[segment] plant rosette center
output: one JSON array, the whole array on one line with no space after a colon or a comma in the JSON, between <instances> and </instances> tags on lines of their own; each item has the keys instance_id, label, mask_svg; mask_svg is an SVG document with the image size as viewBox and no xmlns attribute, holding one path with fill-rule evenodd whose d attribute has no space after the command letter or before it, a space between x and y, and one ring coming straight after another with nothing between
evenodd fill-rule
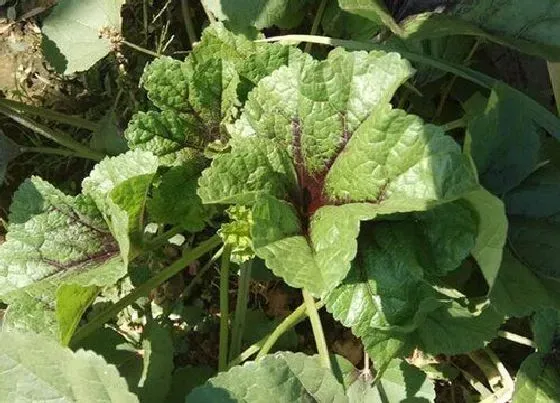
<instances>
[{"instance_id":1,"label":"plant rosette center","mask_svg":"<svg viewBox=\"0 0 560 403\"><path fill-rule=\"evenodd\" d=\"M294 287L308 289L314 296L323 296L342 282L350 270L350 264L356 255L360 222L391 214L428 210L437 205L453 201L479 188L474 171L458 145L437 126L425 124L420 118L392 108L389 102L397 88L414 73L412 67L396 53L374 52L350 52L336 48L324 61L316 61L305 54L261 80L250 93L241 117L229 127L231 138L231 152L217 157L201 176L199 194L204 203L252 205L252 219L251 234L255 252L273 272Z\"/></svg>"}]
</instances>

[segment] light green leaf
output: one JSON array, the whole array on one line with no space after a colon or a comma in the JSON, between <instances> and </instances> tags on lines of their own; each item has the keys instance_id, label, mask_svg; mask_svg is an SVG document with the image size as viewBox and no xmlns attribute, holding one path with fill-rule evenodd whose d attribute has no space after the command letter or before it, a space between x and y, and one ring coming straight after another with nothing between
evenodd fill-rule
<instances>
[{"instance_id":1,"label":"light green leaf","mask_svg":"<svg viewBox=\"0 0 560 403\"><path fill-rule=\"evenodd\" d=\"M522 364L518 372L515 384L515 391L513 395L513 403L547 403L557 401L560 396L560 374L558 371L558 366L556 361L548 361L545 353L532 353ZM552 360L557 360L557 358L552 358Z\"/></svg>"},{"instance_id":2,"label":"light green leaf","mask_svg":"<svg viewBox=\"0 0 560 403\"><path fill-rule=\"evenodd\" d=\"M484 111L469 119L465 144L465 149L472 157L479 173L481 182L488 190L495 194L503 194L518 185L534 171L540 159L540 151L539 126L533 121L532 112L526 108L524 100L505 85L497 85L491 93Z\"/></svg>"},{"instance_id":3,"label":"light green leaf","mask_svg":"<svg viewBox=\"0 0 560 403\"><path fill-rule=\"evenodd\" d=\"M410 66L397 55L380 52L348 52L338 49L330 53L327 60L316 62L308 58L288 67L282 67L266 78L249 94L244 113L232 128L232 152L216 158L201 177L199 193L204 203L253 203L260 197L264 198L253 211L253 240L257 255L266 260L267 266L292 286L308 288L313 295L322 295L338 285L347 274L356 252L356 242L361 220L370 220L380 215L398 212L424 211L440 203L455 200L478 186L467 158L462 155L457 145L434 126L424 126L419 118L408 116L403 111L392 111L388 103L397 87L411 72ZM296 175L299 189L293 185ZM287 218L276 212L277 207ZM275 197L275 201L263 195Z\"/></svg>"},{"instance_id":4,"label":"light green leaf","mask_svg":"<svg viewBox=\"0 0 560 403\"><path fill-rule=\"evenodd\" d=\"M236 205L230 207L226 212L230 221L222 224L218 232L223 241L224 245L228 245L231 250L231 255L230 260L238 264L240 264L254 258L255 256L251 234L252 221L252 213L251 209L245 206Z\"/></svg>"},{"instance_id":5,"label":"light green leaf","mask_svg":"<svg viewBox=\"0 0 560 403\"><path fill-rule=\"evenodd\" d=\"M114 49L111 39L120 34L121 25L120 10L125 0L92 0L88 1L76 0L61 0L43 22L42 31L50 40L54 42L67 60L64 73L68 74L86 70Z\"/></svg>"},{"instance_id":6,"label":"light green leaf","mask_svg":"<svg viewBox=\"0 0 560 403\"><path fill-rule=\"evenodd\" d=\"M92 197L108 221L112 234L118 242L122 257L128 265L129 259L134 257L138 254L138 250L144 228L143 215L149 190L158 166L158 160L152 153L135 150L118 156L107 158L95 166L88 177L83 180L82 185L83 193Z\"/></svg>"},{"instance_id":7,"label":"light green leaf","mask_svg":"<svg viewBox=\"0 0 560 403\"><path fill-rule=\"evenodd\" d=\"M186 230L192 232L197 232L203 230L214 212L213 206L204 206L196 193L198 186L198 177L202 169L200 161L192 160L190 162L180 166L172 167L166 172L162 174L152 192L152 196L147 202L147 210L151 219L156 222L179 225Z\"/></svg>"},{"instance_id":8,"label":"light green leaf","mask_svg":"<svg viewBox=\"0 0 560 403\"><path fill-rule=\"evenodd\" d=\"M497 310L505 315L519 317L526 316L541 308L550 307L555 307L560 310L560 282L550 281L552 280L540 277L517 259L515 257L510 250L505 250L503 256L502 264L489 296L491 303Z\"/></svg>"},{"instance_id":9,"label":"light green leaf","mask_svg":"<svg viewBox=\"0 0 560 403\"><path fill-rule=\"evenodd\" d=\"M2 398L8 401L49 401L66 402L89 401L115 403L138 402L137 398L129 392L125 381L119 375L115 367L106 363L102 357L90 352L82 351L74 352L43 336L32 334L5 332L0 334L0 391Z\"/></svg>"},{"instance_id":10,"label":"light green leaf","mask_svg":"<svg viewBox=\"0 0 560 403\"><path fill-rule=\"evenodd\" d=\"M292 28L298 25L304 14L303 10L309 1L307 0L239 0L235 1L203 0L202 2L206 10L207 10L220 21L228 21L230 26L237 27L241 29L252 26L260 30L274 25L284 28Z\"/></svg>"},{"instance_id":11,"label":"light green leaf","mask_svg":"<svg viewBox=\"0 0 560 403\"><path fill-rule=\"evenodd\" d=\"M498 3L484 0L460 0L447 8L446 13L428 13L420 14L410 17L401 24L404 33L402 37L413 40L417 40L452 35L475 35L506 46L512 47L526 53L539 56L549 60L557 60L560 56L560 43L555 19L560 16L560 7L555 0L542 0L535 4L526 2L522 0L506 0Z\"/></svg>"},{"instance_id":12,"label":"light green leaf","mask_svg":"<svg viewBox=\"0 0 560 403\"><path fill-rule=\"evenodd\" d=\"M424 372L402 360L392 360L379 379L373 385L368 382L360 378L351 384L347 393L349 399L349 403L371 403L394 402L419 402L424 401L433 402L436 396L433 382L427 376Z\"/></svg>"},{"instance_id":13,"label":"light green leaf","mask_svg":"<svg viewBox=\"0 0 560 403\"><path fill-rule=\"evenodd\" d=\"M496 280L501 266L503 250L506 243L507 235L508 222L503 202L486 190L482 189L465 195L464 199L477 217L478 233L475 244L471 251L472 256L474 257L481 269L482 272L491 290Z\"/></svg>"},{"instance_id":14,"label":"light green leaf","mask_svg":"<svg viewBox=\"0 0 560 403\"><path fill-rule=\"evenodd\" d=\"M56 291L56 318L59 324L60 334L60 340L63 345L68 345L74 332L76 329L83 315L87 309L94 301L99 292L99 287L92 285L84 287L76 284L62 284Z\"/></svg>"},{"instance_id":15,"label":"light green leaf","mask_svg":"<svg viewBox=\"0 0 560 403\"><path fill-rule=\"evenodd\" d=\"M128 149L125 138L123 136L121 131L118 126L117 117L115 111L111 109L98 123L97 129L93 133L90 140L90 146L95 150L100 151L108 155L117 155L128 151Z\"/></svg>"},{"instance_id":16,"label":"light green leaf","mask_svg":"<svg viewBox=\"0 0 560 403\"><path fill-rule=\"evenodd\" d=\"M144 352L144 364L142 376L139 383L139 397L142 402L156 402L164 400L171 386L172 376L172 372L174 367L173 360L174 351L173 342L169 330L156 323L150 323L144 330L144 339L142 344Z\"/></svg>"},{"instance_id":17,"label":"light green leaf","mask_svg":"<svg viewBox=\"0 0 560 403\"><path fill-rule=\"evenodd\" d=\"M9 138L3 134L3 133L0 129L0 188L4 181L8 164L13 159L20 155L20 150L18 145Z\"/></svg>"},{"instance_id":18,"label":"light green leaf","mask_svg":"<svg viewBox=\"0 0 560 403\"><path fill-rule=\"evenodd\" d=\"M401 28L395 21L386 6L383 0L338 0L340 7L345 11L365 17L374 22L381 22L393 31L394 33L399 34L402 32Z\"/></svg>"},{"instance_id":19,"label":"light green leaf","mask_svg":"<svg viewBox=\"0 0 560 403\"><path fill-rule=\"evenodd\" d=\"M234 367L228 371L220 374L203 385L193 390L186 400L191 403L204 402L229 402L233 401L250 403L279 401L292 402L304 400L309 400L319 402L346 402L343 387L335 377L330 369L322 368L318 356L307 356L301 353L293 353L285 352L266 356L255 362L249 362L241 366Z\"/></svg>"},{"instance_id":20,"label":"light green leaf","mask_svg":"<svg viewBox=\"0 0 560 403\"><path fill-rule=\"evenodd\" d=\"M335 38L361 40L369 40L375 36L383 25L380 21L375 22L359 15L353 14L342 10L336 1L327 3L321 22L321 26L324 34Z\"/></svg>"},{"instance_id":21,"label":"light green leaf","mask_svg":"<svg viewBox=\"0 0 560 403\"><path fill-rule=\"evenodd\" d=\"M53 335L66 341L83 312L85 302L62 300L55 295L60 284L74 284L88 288L92 286L99 287L114 283L126 273L126 268L119 256L118 248L101 215L91 198L81 195L75 197L67 196L39 178L33 177L22 184L16 193L10 211L8 231L5 242L0 246L0 299L9 305L4 320L4 327L26 329ZM58 319L64 319L59 325ZM61 297L65 294L62 290Z\"/></svg>"}]
</instances>

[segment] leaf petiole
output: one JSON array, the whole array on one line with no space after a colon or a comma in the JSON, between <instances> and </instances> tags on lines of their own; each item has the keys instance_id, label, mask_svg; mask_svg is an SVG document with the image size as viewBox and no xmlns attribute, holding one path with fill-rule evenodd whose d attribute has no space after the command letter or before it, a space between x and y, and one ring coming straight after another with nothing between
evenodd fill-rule
<instances>
[{"instance_id":1,"label":"leaf petiole","mask_svg":"<svg viewBox=\"0 0 560 403\"><path fill-rule=\"evenodd\" d=\"M220 272L220 323L219 346L219 359L218 368L219 372L227 370L228 358L229 323L229 272L231 252L231 246L225 244L222 258Z\"/></svg>"},{"instance_id":2,"label":"leaf petiole","mask_svg":"<svg viewBox=\"0 0 560 403\"><path fill-rule=\"evenodd\" d=\"M304 288L302 292L307 314L310 319L317 349L319 354L321 363L323 368L330 369L331 367L328 349L327 347L321 322L315 303L313 296Z\"/></svg>"},{"instance_id":3,"label":"leaf petiole","mask_svg":"<svg viewBox=\"0 0 560 403\"><path fill-rule=\"evenodd\" d=\"M234 321L232 327L232 334L229 358L231 360L240 354L241 345L245 323L247 309L247 305L251 275L252 260L245 262L240 265L239 283L237 297Z\"/></svg>"}]
</instances>

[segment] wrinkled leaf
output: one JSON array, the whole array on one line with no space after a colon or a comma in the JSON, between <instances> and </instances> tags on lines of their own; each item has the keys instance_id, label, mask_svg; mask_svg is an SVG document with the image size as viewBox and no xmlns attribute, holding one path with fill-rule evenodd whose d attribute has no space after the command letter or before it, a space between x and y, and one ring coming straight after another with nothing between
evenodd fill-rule
<instances>
[{"instance_id":1,"label":"wrinkled leaf","mask_svg":"<svg viewBox=\"0 0 560 403\"><path fill-rule=\"evenodd\" d=\"M119 375L115 367L107 363L102 357L91 352L81 350L76 353L43 336L21 333L5 332L0 334L0 393L5 401L51 401L64 402L89 401L113 403L138 402L137 398L129 392L125 381Z\"/></svg>"},{"instance_id":2,"label":"wrinkled leaf","mask_svg":"<svg viewBox=\"0 0 560 403\"><path fill-rule=\"evenodd\" d=\"M301 353L284 352L266 356L256 362L249 362L241 366L234 367L228 371L220 374L203 385L194 389L186 400L193 403L202 402L215 402L215 403L236 401L243 402L264 402L281 401L292 402L304 399L319 402L346 401L343 387L335 377L330 369L322 368L318 356L307 356Z\"/></svg>"}]
</instances>

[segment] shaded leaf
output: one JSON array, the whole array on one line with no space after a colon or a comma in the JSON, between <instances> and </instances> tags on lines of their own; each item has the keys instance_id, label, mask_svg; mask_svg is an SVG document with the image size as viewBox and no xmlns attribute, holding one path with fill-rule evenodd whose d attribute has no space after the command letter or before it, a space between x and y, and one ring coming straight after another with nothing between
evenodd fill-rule
<instances>
[{"instance_id":1,"label":"shaded leaf","mask_svg":"<svg viewBox=\"0 0 560 403\"><path fill-rule=\"evenodd\" d=\"M536 403L547 403L557 401L560 394L560 374L558 371L558 364L557 360L547 361L546 353L532 353L521 365L515 383L515 389L512 402L517 403L533 402Z\"/></svg>"},{"instance_id":2,"label":"shaded leaf","mask_svg":"<svg viewBox=\"0 0 560 403\"><path fill-rule=\"evenodd\" d=\"M139 382L139 397L141 402L150 402L163 401L167 395L171 386L172 378L174 351L173 343L169 330L156 323L150 323L145 329L143 333L144 339L142 344L144 352L144 364L142 376Z\"/></svg>"},{"instance_id":3,"label":"shaded leaf","mask_svg":"<svg viewBox=\"0 0 560 403\"><path fill-rule=\"evenodd\" d=\"M2 186L5 178L7 167L9 162L15 158L20 155L20 150L18 145L0 131L0 186Z\"/></svg>"}]
</instances>

